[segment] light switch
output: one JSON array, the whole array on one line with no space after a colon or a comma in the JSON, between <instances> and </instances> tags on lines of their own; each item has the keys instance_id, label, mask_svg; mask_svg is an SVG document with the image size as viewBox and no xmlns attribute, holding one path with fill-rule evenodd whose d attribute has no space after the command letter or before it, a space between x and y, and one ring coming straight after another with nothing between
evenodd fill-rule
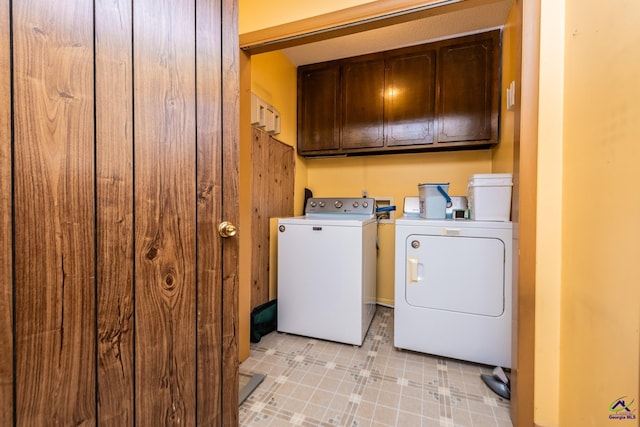
<instances>
[{"instance_id":1,"label":"light switch","mask_svg":"<svg viewBox=\"0 0 640 427\"><path fill-rule=\"evenodd\" d=\"M515 81L512 81L507 89L506 100L506 106L508 111L513 111L515 107Z\"/></svg>"}]
</instances>

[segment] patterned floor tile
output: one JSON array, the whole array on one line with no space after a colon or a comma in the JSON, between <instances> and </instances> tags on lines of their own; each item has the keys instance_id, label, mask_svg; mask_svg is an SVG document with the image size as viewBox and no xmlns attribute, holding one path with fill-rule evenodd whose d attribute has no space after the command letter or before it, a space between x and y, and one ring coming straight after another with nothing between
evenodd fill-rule
<instances>
[{"instance_id":1,"label":"patterned floor tile","mask_svg":"<svg viewBox=\"0 0 640 427\"><path fill-rule=\"evenodd\" d=\"M414 352L398 350L393 347L393 309L379 306L363 345L359 347L275 332L264 336L260 342L251 345L251 356L239 366L241 371L267 374L266 379L239 408L240 426L314 426L332 427L413 426L436 427L488 426L511 427L509 419L509 402L492 393L479 378L482 373L491 373L491 367Z\"/></svg>"}]
</instances>

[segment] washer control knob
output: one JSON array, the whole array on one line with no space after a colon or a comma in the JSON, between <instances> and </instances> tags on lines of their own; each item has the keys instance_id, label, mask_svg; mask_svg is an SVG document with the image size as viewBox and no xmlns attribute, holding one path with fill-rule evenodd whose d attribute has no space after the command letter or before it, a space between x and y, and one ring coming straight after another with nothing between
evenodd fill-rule
<instances>
[{"instance_id":1,"label":"washer control knob","mask_svg":"<svg viewBox=\"0 0 640 427\"><path fill-rule=\"evenodd\" d=\"M283 232L287 229L286 228L284 225L280 225L279 227L279 231L282 232Z\"/></svg>"},{"instance_id":2,"label":"washer control knob","mask_svg":"<svg viewBox=\"0 0 640 427\"><path fill-rule=\"evenodd\" d=\"M338 209L340 209L343 205L344 204L340 201L338 200L334 202L334 206Z\"/></svg>"},{"instance_id":3,"label":"washer control knob","mask_svg":"<svg viewBox=\"0 0 640 427\"><path fill-rule=\"evenodd\" d=\"M356 208L359 206L359 203L356 201L353 202L353 207Z\"/></svg>"},{"instance_id":4,"label":"washer control knob","mask_svg":"<svg viewBox=\"0 0 640 427\"><path fill-rule=\"evenodd\" d=\"M413 240L411 243L412 248L417 249L420 247L420 242L416 240Z\"/></svg>"},{"instance_id":5,"label":"washer control knob","mask_svg":"<svg viewBox=\"0 0 640 427\"><path fill-rule=\"evenodd\" d=\"M318 204L314 201L311 201L310 204L311 207L316 207L317 205Z\"/></svg>"},{"instance_id":6,"label":"washer control knob","mask_svg":"<svg viewBox=\"0 0 640 427\"><path fill-rule=\"evenodd\" d=\"M319 204L320 207L323 208L324 208L326 204L325 203L324 201L321 201Z\"/></svg>"},{"instance_id":7,"label":"washer control knob","mask_svg":"<svg viewBox=\"0 0 640 427\"><path fill-rule=\"evenodd\" d=\"M364 208L368 208L368 201L367 203L366 201L362 203L362 205Z\"/></svg>"}]
</instances>

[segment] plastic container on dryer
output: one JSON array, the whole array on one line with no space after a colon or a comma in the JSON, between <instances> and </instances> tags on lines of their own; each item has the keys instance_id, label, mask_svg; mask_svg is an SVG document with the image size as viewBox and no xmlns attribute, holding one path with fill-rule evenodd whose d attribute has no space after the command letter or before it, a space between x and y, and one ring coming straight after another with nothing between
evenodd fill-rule
<instances>
[{"instance_id":1,"label":"plastic container on dryer","mask_svg":"<svg viewBox=\"0 0 640 427\"><path fill-rule=\"evenodd\" d=\"M475 220L498 221L510 221L512 188L513 184L512 179L512 174L473 174L468 179L468 205L470 212L470 219Z\"/></svg>"},{"instance_id":2,"label":"plastic container on dryer","mask_svg":"<svg viewBox=\"0 0 640 427\"><path fill-rule=\"evenodd\" d=\"M451 199L448 194L449 183L427 183L418 185L419 193L419 201L420 217L430 219L445 219L446 215L446 208L451 205Z\"/></svg>"}]
</instances>

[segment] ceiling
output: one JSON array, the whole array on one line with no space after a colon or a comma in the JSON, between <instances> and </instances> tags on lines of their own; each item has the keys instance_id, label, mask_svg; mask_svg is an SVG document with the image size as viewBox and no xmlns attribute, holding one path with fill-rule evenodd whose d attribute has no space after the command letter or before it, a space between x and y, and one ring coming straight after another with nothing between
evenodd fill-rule
<instances>
[{"instance_id":1,"label":"ceiling","mask_svg":"<svg viewBox=\"0 0 640 427\"><path fill-rule=\"evenodd\" d=\"M298 66L313 63L377 52L429 42L475 32L502 27L506 21L513 0L502 0L471 8L425 18L331 39L283 49L282 51L294 65Z\"/></svg>"}]
</instances>

